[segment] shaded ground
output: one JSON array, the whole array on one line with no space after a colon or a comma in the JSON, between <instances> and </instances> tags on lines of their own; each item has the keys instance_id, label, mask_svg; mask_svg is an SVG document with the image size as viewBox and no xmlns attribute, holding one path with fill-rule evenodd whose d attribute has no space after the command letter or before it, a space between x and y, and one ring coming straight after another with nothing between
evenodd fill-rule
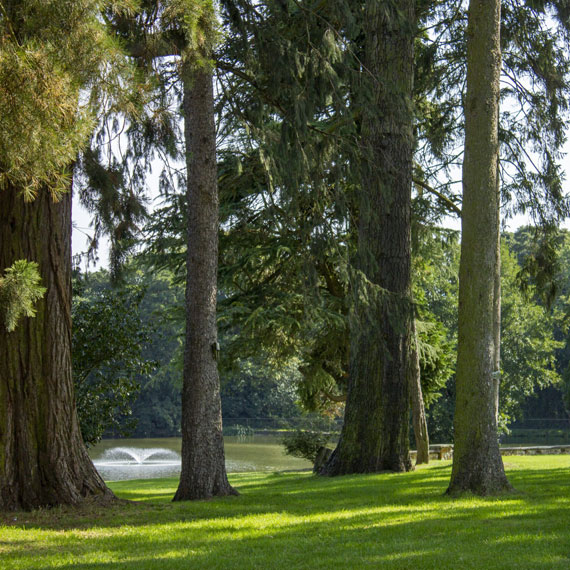
<instances>
[{"instance_id":1,"label":"shaded ground","mask_svg":"<svg viewBox=\"0 0 570 570\"><path fill-rule=\"evenodd\" d=\"M177 480L129 481L110 485L120 497L138 502L104 509L86 507L79 511L66 509L12 514L0 519L6 526L0 528L0 559L2 568L68 568L137 570L148 568L337 568L570 568L570 456L505 458L508 475L518 492L497 498L464 497L456 501L443 495L450 477L450 462L437 462L411 473L318 478L306 473L268 474L241 474L230 477L241 493L239 497L183 504L170 502L177 485Z\"/></svg>"}]
</instances>

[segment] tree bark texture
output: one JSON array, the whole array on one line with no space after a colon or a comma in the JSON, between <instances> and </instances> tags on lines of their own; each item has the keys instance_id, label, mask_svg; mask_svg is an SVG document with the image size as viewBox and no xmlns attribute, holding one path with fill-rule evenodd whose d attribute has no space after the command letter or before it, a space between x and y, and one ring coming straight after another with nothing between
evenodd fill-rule
<instances>
[{"instance_id":1,"label":"tree bark texture","mask_svg":"<svg viewBox=\"0 0 570 570\"><path fill-rule=\"evenodd\" d=\"M204 68L192 71L187 68L182 75L184 86L183 102L187 165L187 197L188 219L186 306L186 337L182 402L182 467L179 486L173 500L190 500L237 494L227 480L223 439L219 375L217 365L217 338L216 313L218 246L218 197L212 73Z\"/></svg>"},{"instance_id":2,"label":"tree bark texture","mask_svg":"<svg viewBox=\"0 0 570 570\"><path fill-rule=\"evenodd\" d=\"M459 287L458 349L456 379L456 407L454 423L455 442L452 473L448 493L453 494L468 491L482 495L498 493L510 488L504 470L498 442L495 402L496 330L496 278L499 262L498 247L499 225L498 160L499 150L498 131L499 84L501 63L500 40L500 0L470 0L467 38L467 91L465 103L465 152L463 170L462 236Z\"/></svg>"},{"instance_id":3,"label":"tree bark texture","mask_svg":"<svg viewBox=\"0 0 570 570\"><path fill-rule=\"evenodd\" d=\"M351 317L351 348L349 370L349 382L344 422L339 443L321 473L331 475L389 470L406 471L412 468L408 443L409 402L408 361L410 354L410 334L412 321L410 263L411 246L410 231L413 138L411 105L413 83L414 1L398 0L390 7L377 0L370 0L366 3L363 84L371 85L367 101L362 104L362 124L363 172L359 203L358 273L354 287L354 299Z\"/></svg>"},{"instance_id":4,"label":"tree bark texture","mask_svg":"<svg viewBox=\"0 0 570 570\"><path fill-rule=\"evenodd\" d=\"M417 453L416 456L416 464L425 464L429 463L429 439L425 409L421 384L421 373L415 321L413 319L412 324L412 344L409 362L409 379L411 395L412 413L412 421Z\"/></svg>"},{"instance_id":5,"label":"tree bark texture","mask_svg":"<svg viewBox=\"0 0 570 570\"><path fill-rule=\"evenodd\" d=\"M500 382L501 378L501 297L501 269L500 246L500 232L498 232L496 248L497 261L494 278L494 364L493 368L494 372L494 413L498 424L499 410Z\"/></svg>"},{"instance_id":6,"label":"tree bark texture","mask_svg":"<svg viewBox=\"0 0 570 570\"><path fill-rule=\"evenodd\" d=\"M110 500L115 497L101 479L89 458L81 437L76 410L71 363L71 194L66 194L59 203L54 203L48 191L42 191L33 202L26 203L16 188L0 190L0 275L19 258L37 262L46 294L37 304L37 316L23 319L11 334L0 324L0 510L14 510L61 505L74 505L89 497Z\"/></svg>"}]
</instances>

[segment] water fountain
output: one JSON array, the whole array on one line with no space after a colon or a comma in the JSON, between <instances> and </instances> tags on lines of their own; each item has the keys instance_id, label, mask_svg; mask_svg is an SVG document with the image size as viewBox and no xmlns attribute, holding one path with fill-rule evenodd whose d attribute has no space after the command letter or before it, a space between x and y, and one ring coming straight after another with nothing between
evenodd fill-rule
<instances>
[{"instance_id":1,"label":"water fountain","mask_svg":"<svg viewBox=\"0 0 570 570\"><path fill-rule=\"evenodd\" d=\"M111 481L168 477L178 477L181 469L181 439L177 438L134 439L106 439L89 450L93 463L105 481ZM279 440L274 437L264 438L258 435L245 441L239 436L225 437L226 472L272 471L297 468L301 469L310 468L310 462L285 455Z\"/></svg>"},{"instance_id":2,"label":"water fountain","mask_svg":"<svg viewBox=\"0 0 570 570\"><path fill-rule=\"evenodd\" d=\"M100 457L94 460L94 464L101 475L106 481L115 480L140 479L177 476L180 471L181 459L179 454L172 450L161 448L114 447L106 450Z\"/></svg>"}]
</instances>

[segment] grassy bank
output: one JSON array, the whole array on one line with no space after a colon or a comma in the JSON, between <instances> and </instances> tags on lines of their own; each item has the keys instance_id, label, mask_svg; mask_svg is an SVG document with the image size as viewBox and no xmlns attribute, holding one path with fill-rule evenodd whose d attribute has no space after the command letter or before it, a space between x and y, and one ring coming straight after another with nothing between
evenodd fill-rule
<instances>
[{"instance_id":1,"label":"grassy bank","mask_svg":"<svg viewBox=\"0 0 570 570\"><path fill-rule=\"evenodd\" d=\"M450 476L450 462L437 462L408 474L388 474L322 479L307 473L233 475L231 480L241 493L239 497L183 504L170 502L178 481L172 479L115 483L110 485L120 497L138 502L108 508L73 511L67 509L0 515L0 566L4 569L82 568L132 570L152 569L315 568L479 568L525 568L566 569L570 567L570 456L505 457L508 476L518 492L498 498L465 497L455 501L443 495Z\"/></svg>"}]
</instances>

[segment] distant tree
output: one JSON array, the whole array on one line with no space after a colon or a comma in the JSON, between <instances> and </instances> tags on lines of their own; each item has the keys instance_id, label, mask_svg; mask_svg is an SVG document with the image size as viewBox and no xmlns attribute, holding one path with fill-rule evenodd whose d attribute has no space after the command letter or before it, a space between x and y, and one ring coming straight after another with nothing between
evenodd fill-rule
<instances>
[{"instance_id":1,"label":"distant tree","mask_svg":"<svg viewBox=\"0 0 570 570\"><path fill-rule=\"evenodd\" d=\"M277 367L268 365L267 358L261 356L257 359L249 359L237 362L233 368L225 371L222 375L221 391L223 418L262 418L295 417L300 415L300 409L296 404L297 398L297 385L299 374L295 367L293 362L286 366ZM222 351L224 340L222 336Z\"/></svg>"},{"instance_id":2,"label":"distant tree","mask_svg":"<svg viewBox=\"0 0 570 570\"><path fill-rule=\"evenodd\" d=\"M139 391L141 378L148 377L153 368L153 363L143 357L145 347L150 341L150 325L142 321L139 308L146 290L140 286L127 285L117 288L109 287L108 276L98 274L99 278L103 277L103 287L89 284L95 277L76 279L72 309L73 333L72 342L73 372L80 425L84 442L88 445L93 445L99 441L105 432L111 430L116 433L129 434L137 423L132 421L131 407Z\"/></svg>"},{"instance_id":3,"label":"distant tree","mask_svg":"<svg viewBox=\"0 0 570 570\"><path fill-rule=\"evenodd\" d=\"M184 320L184 284L176 281L170 273L150 271L145 268L135 274L136 278L145 288L145 295L140 305L140 317L145 326L149 328L150 340L143 349L142 356L146 360L156 363L156 367L151 373L140 378L140 391L132 409L132 416L137 425L133 432L135 437L154 437L179 436L181 428L181 395L183 368Z\"/></svg>"},{"instance_id":4,"label":"distant tree","mask_svg":"<svg viewBox=\"0 0 570 570\"><path fill-rule=\"evenodd\" d=\"M562 370L557 361L562 355L563 342L560 328L565 328L560 308L548 309L539 303L535 287L529 287L523 292L520 287L519 275L522 270L503 240L501 252L502 293L501 342L501 386L499 396L499 427L504 428L506 424L523 417L522 409L527 399L546 387L560 385Z\"/></svg>"}]
</instances>

